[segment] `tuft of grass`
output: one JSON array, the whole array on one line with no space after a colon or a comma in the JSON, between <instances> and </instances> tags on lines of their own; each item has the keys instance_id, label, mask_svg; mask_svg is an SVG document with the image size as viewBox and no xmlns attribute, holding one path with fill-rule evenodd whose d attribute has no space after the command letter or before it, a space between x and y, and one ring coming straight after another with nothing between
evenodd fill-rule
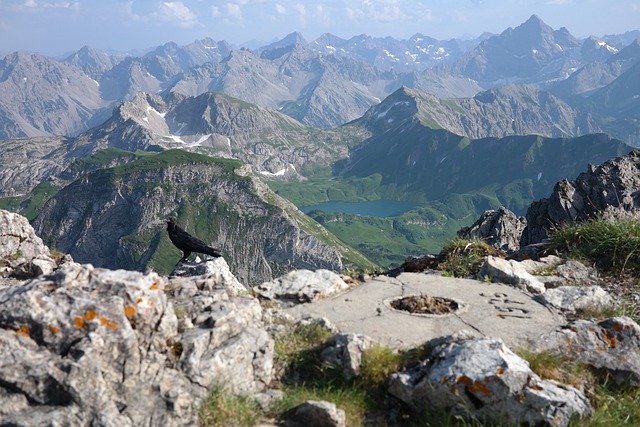
<instances>
[{"instance_id":1,"label":"tuft of grass","mask_svg":"<svg viewBox=\"0 0 640 427\"><path fill-rule=\"evenodd\" d=\"M359 375L359 381L361 385L372 390L378 390L383 394L389 375L400 370L402 361L401 356L398 352L392 350L391 348L378 345L363 351Z\"/></svg>"},{"instance_id":2,"label":"tuft of grass","mask_svg":"<svg viewBox=\"0 0 640 427\"><path fill-rule=\"evenodd\" d=\"M607 386L607 384L599 384L595 388L590 400L594 408L594 412L590 418L577 420L572 420L570 427L598 427L621 426L636 426L640 425L640 388L634 388L612 391Z\"/></svg>"},{"instance_id":3,"label":"tuft of grass","mask_svg":"<svg viewBox=\"0 0 640 427\"><path fill-rule=\"evenodd\" d=\"M600 307L599 306L583 308L576 311L576 317L582 319L591 320L589 319L601 320L613 317L629 317L637 323L640 322L640 310L637 304L624 301L622 303L616 306Z\"/></svg>"},{"instance_id":4,"label":"tuft of grass","mask_svg":"<svg viewBox=\"0 0 640 427\"><path fill-rule=\"evenodd\" d=\"M491 255L500 255L500 252L483 241L479 240L468 240L460 238L456 238L447 242L444 246L439 256L441 260L437 267L442 271L444 275L456 277L467 277L478 273L486 256Z\"/></svg>"},{"instance_id":5,"label":"tuft of grass","mask_svg":"<svg viewBox=\"0 0 640 427\"><path fill-rule=\"evenodd\" d=\"M601 217L573 225L560 227L550 234L551 248L562 254L582 260L587 260L595 264L600 270L618 273L629 272L640 273L640 220L636 218L605 218Z\"/></svg>"},{"instance_id":6,"label":"tuft of grass","mask_svg":"<svg viewBox=\"0 0 640 427\"><path fill-rule=\"evenodd\" d=\"M541 377L547 379L570 385L581 390L588 390L592 389L596 379L591 370L586 365L575 362L566 356L558 352L549 350L541 352L533 352L526 350L521 350L517 354L529 363L531 369Z\"/></svg>"},{"instance_id":7,"label":"tuft of grass","mask_svg":"<svg viewBox=\"0 0 640 427\"><path fill-rule=\"evenodd\" d=\"M216 386L209 390L209 395L206 401L200 409L198 427L243 427L256 425L263 415L259 405L255 400L245 396L238 396L234 395L221 386Z\"/></svg>"}]
</instances>

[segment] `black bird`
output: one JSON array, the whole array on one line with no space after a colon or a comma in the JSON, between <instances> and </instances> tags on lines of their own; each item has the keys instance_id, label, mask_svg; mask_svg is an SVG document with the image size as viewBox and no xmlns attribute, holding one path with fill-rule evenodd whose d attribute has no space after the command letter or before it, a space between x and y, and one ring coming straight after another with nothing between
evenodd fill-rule
<instances>
[{"instance_id":1,"label":"black bird","mask_svg":"<svg viewBox=\"0 0 640 427\"><path fill-rule=\"evenodd\" d=\"M167 229L170 239L175 246L183 252L183 257L179 262L185 261L189 255L193 252L201 253L215 257L221 257L222 255L219 250L211 247L201 240L191 235L179 226L174 218L170 217L169 219L164 221L167 223Z\"/></svg>"}]
</instances>

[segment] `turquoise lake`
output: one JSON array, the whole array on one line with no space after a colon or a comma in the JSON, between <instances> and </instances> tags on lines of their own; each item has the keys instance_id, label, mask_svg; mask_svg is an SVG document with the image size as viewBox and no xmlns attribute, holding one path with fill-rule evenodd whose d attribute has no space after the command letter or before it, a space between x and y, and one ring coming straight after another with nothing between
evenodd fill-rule
<instances>
[{"instance_id":1,"label":"turquoise lake","mask_svg":"<svg viewBox=\"0 0 640 427\"><path fill-rule=\"evenodd\" d=\"M391 217L396 216L422 205L418 203L387 200L376 200L374 201L352 202L334 201L330 201L315 205L304 206L299 208L302 212L307 213L313 210L320 210L324 212L344 213L349 214L378 217Z\"/></svg>"}]
</instances>

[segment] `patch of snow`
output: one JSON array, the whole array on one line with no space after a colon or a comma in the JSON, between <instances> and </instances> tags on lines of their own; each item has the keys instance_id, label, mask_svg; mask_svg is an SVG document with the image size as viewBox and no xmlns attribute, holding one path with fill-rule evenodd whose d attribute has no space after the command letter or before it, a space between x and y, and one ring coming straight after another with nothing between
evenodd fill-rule
<instances>
[{"instance_id":1,"label":"patch of snow","mask_svg":"<svg viewBox=\"0 0 640 427\"><path fill-rule=\"evenodd\" d=\"M149 121L148 116L147 118L146 116L141 119L147 123L149 123Z\"/></svg>"},{"instance_id":2,"label":"patch of snow","mask_svg":"<svg viewBox=\"0 0 640 427\"><path fill-rule=\"evenodd\" d=\"M332 46L326 45L328 46L325 46L326 49L332 52L336 52L336 48Z\"/></svg>"},{"instance_id":3,"label":"patch of snow","mask_svg":"<svg viewBox=\"0 0 640 427\"><path fill-rule=\"evenodd\" d=\"M539 172L537 176L537 179L539 182L542 176L542 172Z\"/></svg>"},{"instance_id":4,"label":"patch of snow","mask_svg":"<svg viewBox=\"0 0 640 427\"><path fill-rule=\"evenodd\" d=\"M284 168L274 173L267 171L259 171L260 174L267 176L284 176L285 172L286 172L286 168Z\"/></svg>"},{"instance_id":5,"label":"patch of snow","mask_svg":"<svg viewBox=\"0 0 640 427\"><path fill-rule=\"evenodd\" d=\"M91 80L99 87L100 86L99 82L93 79Z\"/></svg>"},{"instance_id":6,"label":"patch of snow","mask_svg":"<svg viewBox=\"0 0 640 427\"><path fill-rule=\"evenodd\" d=\"M181 137L177 135L171 134L172 135L167 135L166 137L171 139L175 142L182 143L182 144L186 143L181 139Z\"/></svg>"}]
</instances>

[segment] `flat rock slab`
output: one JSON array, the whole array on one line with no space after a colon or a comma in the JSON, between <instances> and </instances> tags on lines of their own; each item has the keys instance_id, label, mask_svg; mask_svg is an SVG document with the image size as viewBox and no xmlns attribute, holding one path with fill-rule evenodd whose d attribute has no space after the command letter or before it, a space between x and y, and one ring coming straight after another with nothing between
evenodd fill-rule
<instances>
[{"instance_id":1,"label":"flat rock slab","mask_svg":"<svg viewBox=\"0 0 640 427\"><path fill-rule=\"evenodd\" d=\"M379 276L345 293L310 304L303 304L284 310L296 318L315 317L326 317L342 332L366 335L389 347L403 349L416 347L434 338L449 335L464 329L480 336L499 337L512 349L527 348L534 350L540 336L567 322L561 313L534 300L530 294L507 285L418 273L403 273L397 277ZM417 315L391 308L391 300L413 295L427 295L455 300L461 307L454 313L443 315Z\"/></svg>"}]
</instances>

